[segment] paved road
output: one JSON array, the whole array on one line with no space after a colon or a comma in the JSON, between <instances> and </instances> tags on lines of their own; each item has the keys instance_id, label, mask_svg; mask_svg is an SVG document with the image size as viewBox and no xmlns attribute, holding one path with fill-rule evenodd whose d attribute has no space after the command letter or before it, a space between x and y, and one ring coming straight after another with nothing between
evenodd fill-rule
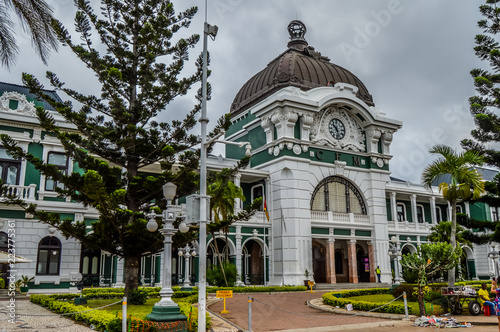
<instances>
[{"instance_id":1,"label":"paved road","mask_svg":"<svg viewBox=\"0 0 500 332\"><path fill-rule=\"evenodd\" d=\"M252 306L252 331L274 331L292 329L301 329L315 327L322 327L336 325L368 323L380 322L387 321L380 318L338 315L307 307L306 301L319 297L326 292L307 293L309 292L295 292L293 293L279 293L265 294L261 293L251 294L254 299ZM244 330L248 329L248 294L234 294L234 297L226 300L226 308L230 313L221 315ZM219 313L223 308L223 303L220 301L209 306L209 310Z\"/></svg>"}]
</instances>

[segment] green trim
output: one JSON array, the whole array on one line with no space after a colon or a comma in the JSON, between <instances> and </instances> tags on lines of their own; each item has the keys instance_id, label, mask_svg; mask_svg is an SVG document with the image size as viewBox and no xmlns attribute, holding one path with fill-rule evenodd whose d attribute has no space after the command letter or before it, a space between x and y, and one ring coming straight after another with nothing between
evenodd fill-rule
<instances>
[{"instance_id":1,"label":"green trim","mask_svg":"<svg viewBox=\"0 0 500 332\"><path fill-rule=\"evenodd\" d=\"M329 229L327 228L320 228L312 227L311 229L311 233L313 234L324 235L328 235L329 233Z\"/></svg>"},{"instance_id":2,"label":"green trim","mask_svg":"<svg viewBox=\"0 0 500 332\"><path fill-rule=\"evenodd\" d=\"M231 136L232 135L243 129L243 127L256 119L256 115L249 113L251 112L247 112L242 118L238 119L235 123L231 124L227 131L226 132L225 137Z\"/></svg>"},{"instance_id":3,"label":"green trim","mask_svg":"<svg viewBox=\"0 0 500 332\"><path fill-rule=\"evenodd\" d=\"M367 230L355 230L355 236L370 237L371 237L371 231Z\"/></svg>"},{"instance_id":4,"label":"green trim","mask_svg":"<svg viewBox=\"0 0 500 332\"><path fill-rule=\"evenodd\" d=\"M28 187L31 183L36 185L36 197L38 200L38 191L40 187L40 171L36 170L33 164L27 162L26 166L25 179L24 185ZM28 153L32 154L36 158L42 159L43 153L43 145L36 143L30 143L28 146Z\"/></svg>"},{"instance_id":5,"label":"green trim","mask_svg":"<svg viewBox=\"0 0 500 332\"><path fill-rule=\"evenodd\" d=\"M25 213L24 211L10 210L0 210L0 214L2 218L10 218L21 219L25 219Z\"/></svg>"},{"instance_id":6,"label":"green trim","mask_svg":"<svg viewBox=\"0 0 500 332\"><path fill-rule=\"evenodd\" d=\"M20 133L29 132L30 134L30 138L33 138L33 130L31 129L22 128L10 126L0 125L0 130L7 131L15 132Z\"/></svg>"},{"instance_id":7,"label":"green trim","mask_svg":"<svg viewBox=\"0 0 500 332\"><path fill-rule=\"evenodd\" d=\"M351 230L349 229L334 229L334 235L340 235L349 236L351 234Z\"/></svg>"},{"instance_id":8,"label":"green trim","mask_svg":"<svg viewBox=\"0 0 500 332\"><path fill-rule=\"evenodd\" d=\"M53 282L42 282L38 285L35 285L34 282L31 282L27 284L30 289L60 289L74 287L69 283L71 282L61 282L59 283L61 284L57 285Z\"/></svg>"},{"instance_id":9,"label":"green trim","mask_svg":"<svg viewBox=\"0 0 500 332\"><path fill-rule=\"evenodd\" d=\"M46 201L50 201L63 202L67 201L63 198L55 197L44 197L43 200Z\"/></svg>"}]
</instances>

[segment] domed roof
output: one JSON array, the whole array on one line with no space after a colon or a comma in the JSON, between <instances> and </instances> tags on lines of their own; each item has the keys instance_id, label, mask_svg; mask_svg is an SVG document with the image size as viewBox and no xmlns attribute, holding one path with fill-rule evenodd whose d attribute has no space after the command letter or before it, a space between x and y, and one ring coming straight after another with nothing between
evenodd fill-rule
<instances>
[{"instance_id":1,"label":"domed roof","mask_svg":"<svg viewBox=\"0 0 500 332\"><path fill-rule=\"evenodd\" d=\"M281 89L288 86L294 86L304 90L309 90L317 87L333 85L339 82L350 84L358 87L357 97L364 101L368 106L374 106L372 97L363 83L352 73L346 69L330 62L328 58L315 51L304 38L306 27L301 21L293 20L288 27L290 38L287 50L269 63L266 68L255 75L245 83L235 97L231 106L231 114L236 115Z\"/></svg>"}]
</instances>

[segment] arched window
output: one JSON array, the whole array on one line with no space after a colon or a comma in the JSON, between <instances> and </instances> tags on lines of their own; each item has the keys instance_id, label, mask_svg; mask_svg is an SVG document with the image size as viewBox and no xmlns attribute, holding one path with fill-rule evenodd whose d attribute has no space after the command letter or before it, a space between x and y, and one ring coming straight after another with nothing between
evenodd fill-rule
<instances>
[{"instance_id":1,"label":"arched window","mask_svg":"<svg viewBox=\"0 0 500 332\"><path fill-rule=\"evenodd\" d=\"M37 265L37 275L59 275L60 262L61 250L61 243L57 237L50 236L42 239L39 244L38 248Z\"/></svg>"},{"instance_id":2,"label":"arched window","mask_svg":"<svg viewBox=\"0 0 500 332\"><path fill-rule=\"evenodd\" d=\"M325 179L317 186L313 194L311 202L311 209L317 211L330 211L338 213L342 213L367 214L367 210L362 196L358 189L350 182L342 177L333 176Z\"/></svg>"}]
</instances>

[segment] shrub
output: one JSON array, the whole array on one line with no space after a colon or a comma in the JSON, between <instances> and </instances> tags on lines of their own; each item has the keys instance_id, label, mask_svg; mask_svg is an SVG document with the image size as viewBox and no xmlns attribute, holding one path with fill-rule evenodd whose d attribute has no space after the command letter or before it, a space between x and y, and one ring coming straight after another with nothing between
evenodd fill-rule
<instances>
[{"instance_id":1,"label":"shrub","mask_svg":"<svg viewBox=\"0 0 500 332\"><path fill-rule=\"evenodd\" d=\"M0 289L6 288L5 287L5 281L4 279L0 277Z\"/></svg>"},{"instance_id":2,"label":"shrub","mask_svg":"<svg viewBox=\"0 0 500 332\"><path fill-rule=\"evenodd\" d=\"M405 282L409 284L412 284L417 282L418 280L418 271L414 270L406 269L404 269L402 273L402 276Z\"/></svg>"},{"instance_id":3,"label":"shrub","mask_svg":"<svg viewBox=\"0 0 500 332\"><path fill-rule=\"evenodd\" d=\"M142 305L146 303L148 296L148 292L142 289L137 289L129 292L127 298L127 302L133 305Z\"/></svg>"},{"instance_id":4,"label":"shrub","mask_svg":"<svg viewBox=\"0 0 500 332\"><path fill-rule=\"evenodd\" d=\"M362 301L356 301L351 299L345 298L339 298L334 295L333 292L324 294L322 298L324 303L333 306L337 306L343 308L347 304L352 304L353 309L357 310L366 311L370 311L381 306L386 303L377 303ZM376 310L377 312L396 313L401 314L405 313L404 304L395 303L391 303L384 306ZM411 308L408 309L411 311Z\"/></svg>"},{"instance_id":5,"label":"shrub","mask_svg":"<svg viewBox=\"0 0 500 332\"><path fill-rule=\"evenodd\" d=\"M413 302L417 301L417 298L413 295L414 291L414 287L410 284L402 284L398 286L393 290L393 295L395 299L403 294L403 292L406 292L407 300L411 302Z\"/></svg>"},{"instance_id":6,"label":"shrub","mask_svg":"<svg viewBox=\"0 0 500 332\"><path fill-rule=\"evenodd\" d=\"M213 285L220 286L226 286L226 281L227 279L227 286L233 287L236 282L237 278L237 272L236 265L231 263L224 262L222 265L224 270L224 273L223 272L221 266L217 265L212 265L207 271L207 282ZM225 273L226 280L223 278Z\"/></svg>"}]
</instances>

